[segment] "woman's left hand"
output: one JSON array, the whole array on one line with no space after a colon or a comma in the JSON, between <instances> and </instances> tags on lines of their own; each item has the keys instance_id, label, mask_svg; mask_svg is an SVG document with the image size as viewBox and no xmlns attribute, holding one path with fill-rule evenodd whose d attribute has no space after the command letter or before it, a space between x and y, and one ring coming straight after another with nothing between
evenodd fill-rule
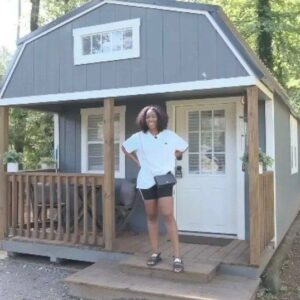
<instances>
[{"instance_id":1,"label":"woman's left hand","mask_svg":"<svg viewBox=\"0 0 300 300\"><path fill-rule=\"evenodd\" d=\"M175 155L177 160L181 160L182 158L182 154L184 154L180 151L176 150L175 153Z\"/></svg>"}]
</instances>

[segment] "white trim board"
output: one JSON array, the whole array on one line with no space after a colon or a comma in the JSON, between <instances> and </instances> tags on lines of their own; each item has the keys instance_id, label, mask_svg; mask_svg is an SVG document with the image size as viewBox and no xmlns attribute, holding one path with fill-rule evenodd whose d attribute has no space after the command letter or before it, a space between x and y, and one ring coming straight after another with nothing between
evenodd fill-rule
<instances>
[{"instance_id":1,"label":"white trim board","mask_svg":"<svg viewBox=\"0 0 300 300\"><path fill-rule=\"evenodd\" d=\"M21 105L31 104L54 103L76 100L95 99L118 97L126 96L145 95L173 92L196 91L214 89L231 87L250 86L256 85L257 79L251 75L246 77L238 77L223 79L217 79L198 81L176 83L144 86L124 88L87 91L68 93L52 94L26 97L6 98L0 101L0 106Z\"/></svg>"},{"instance_id":2,"label":"white trim board","mask_svg":"<svg viewBox=\"0 0 300 300\"><path fill-rule=\"evenodd\" d=\"M155 9L159 10L163 10L188 13L205 15L214 28L218 33L232 52L248 73L250 76L254 76L254 73L250 67L240 54L238 50L234 46L223 31L220 26L216 23L212 17L207 11L178 8L148 4L138 3L134 3L118 1L110 0L104 0L104 1L95 5L55 26L45 31L38 35L28 39L24 43L21 51L17 58L4 83L3 87L0 92L0 98L2 98L13 73L27 44L45 35L86 14L103 5L108 4L114 4L118 5L138 7Z\"/></svg>"}]
</instances>

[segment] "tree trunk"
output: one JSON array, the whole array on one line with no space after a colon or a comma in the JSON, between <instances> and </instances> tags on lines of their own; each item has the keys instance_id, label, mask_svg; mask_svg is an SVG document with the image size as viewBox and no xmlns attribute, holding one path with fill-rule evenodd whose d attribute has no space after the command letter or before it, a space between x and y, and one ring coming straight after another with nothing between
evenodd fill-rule
<instances>
[{"instance_id":1,"label":"tree trunk","mask_svg":"<svg viewBox=\"0 0 300 300\"><path fill-rule=\"evenodd\" d=\"M31 31L33 31L37 29L38 27L39 16L40 6L40 0L31 0L32 6L31 10L30 23L30 27Z\"/></svg>"},{"instance_id":2,"label":"tree trunk","mask_svg":"<svg viewBox=\"0 0 300 300\"><path fill-rule=\"evenodd\" d=\"M257 4L256 7L258 19L259 27L259 31L257 39L257 44L258 52L259 56L269 69L273 71L273 62L272 39L272 25L271 27L272 19L272 15L270 1L268 0L257 0Z\"/></svg>"}]
</instances>

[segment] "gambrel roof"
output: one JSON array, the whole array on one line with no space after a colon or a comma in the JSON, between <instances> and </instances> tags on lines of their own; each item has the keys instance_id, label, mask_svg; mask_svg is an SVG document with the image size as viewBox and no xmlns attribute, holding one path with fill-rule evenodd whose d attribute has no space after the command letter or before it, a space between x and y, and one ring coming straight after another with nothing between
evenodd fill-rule
<instances>
[{"instance_id":1,"label":"gambrel roof","mask_svg":"<svg viewBox=\"0 0 300 300\"><path fill-rule=\"evenodd\" d=\"M250 48L236 30L224 13L221 7L214 5L186 2L171 0L93 0L73 10L67 14L44 26L29 34L18 41L18 50L15 56L14 62L8 72L0 95L2 98L6 88L13 72L26 45L50 33L54 30L69 23L73 20L82 16L105 4L112 4L126 6L151 8L156 10L169 11L173 11L196 14L200 12L205 13L212 23L216 24L217 27L221 28L225 40L227 40L234 47L230 50L236 51L236 56L240 58L249 75L253 76L263 83L269 90L276 93L290 106L288 100L288 95L266 67L264 65L257 56Z\"/></svg>"}]
</instances>

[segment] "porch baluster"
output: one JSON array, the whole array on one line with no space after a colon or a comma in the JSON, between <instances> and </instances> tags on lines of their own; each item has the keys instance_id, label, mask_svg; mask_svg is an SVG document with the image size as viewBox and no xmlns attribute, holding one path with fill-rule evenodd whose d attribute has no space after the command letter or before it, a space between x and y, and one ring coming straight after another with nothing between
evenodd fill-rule
<instances>
[{"instance_id":1,"label":"porch baluster","mask_svg":"<svg viewBox=\"0 0 300 300\"><path fill-rule=\"evenodd\" d=\"M78 241L78 188L77 177L75 176L73 177L74 183L74 234L73 243L77 243Z\"/></svg>"},{"instance_id":2,"label":"porch baluster","mask_svg":"<svg viewBox=\"0 0 300 300\"><path fill-rule=\"evenodd\" d=\"M21 236L23 236L24 232L23 233L24 225L24 198L23 181L23 176L18 176L19 187L18 200L18 213L19 215L18 220L19 227L18 234Z\"/></svg>"},{"instance_id":3,"label":"porch baluster","mask_svg":"<svg viewBox=\"0 0 300 300\"><path fill-rule=\"evenodd\" d=\"M46 233L46 211L45 194L45 176L41 176L40 179L41 183L41 194L42 200L41 198L42 210L40 219L42 220L42 227L41 238L44 239L45 239Z\"/></svg>"},{"instance_id":4,"label":"porch baluster","mask_svg":"<svg viewBox=\"0 0 300 300\"><path fill-rule=\"evenodd\" d=\"M66 218L65 216L66 224L66 241L70 241L70 198L69 181L68 176L65 177L66 196Z\"/></svg>"}]
</instances>

